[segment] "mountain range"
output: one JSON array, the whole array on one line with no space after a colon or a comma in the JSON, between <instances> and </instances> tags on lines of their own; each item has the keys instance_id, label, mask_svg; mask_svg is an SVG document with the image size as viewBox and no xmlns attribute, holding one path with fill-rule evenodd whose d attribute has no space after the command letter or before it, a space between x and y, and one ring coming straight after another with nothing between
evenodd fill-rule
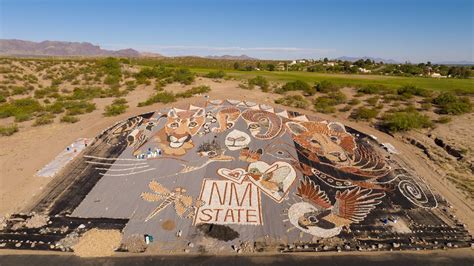
<instances>
[{"instance_id":1,"label":"mountain range","mask_svg":"<svg viewBox=\"0 0 474 266\"><path fill-rule=\"evenodd\" d=\"M118 50L110 50L102 49L99 45L95 45L88 42L45 41L37 42L13 39L0 39L0 56L48 56L67 57L71 56L94 57L112 56L117 57L165 57L159 53L141 52L130 48ZM369 59L378 62L382 62L390 64L401 64L397 61L392 59L387 59L375 57L369 57L367 56L361 57L340 56L335 60L349 61L353 62L362 59L364 60ZM218 56L214 55L210 55L205 57L210 59L239 60L259 60L255 58L245 55L238 56L234 55L224 55ZM446 61L442 62L434 62L435 64L456 65L474 65L474 61Z\"/></svg>"},{"instance_id":2,"label":"mountain range","mask_svg":"<svg viewBox=\"0 0 474 266\"><path fill-rule=\"evenodd\" d=\"M52 41L48 41L36 42L12 39L0 39L0 55L19 56L83 56L87 57L104 56L129 57L138 57L143 55L141 53L133 49L109 50L102 49L100 46L85 42L74 42Z\"/></svg>"}]
</instances>

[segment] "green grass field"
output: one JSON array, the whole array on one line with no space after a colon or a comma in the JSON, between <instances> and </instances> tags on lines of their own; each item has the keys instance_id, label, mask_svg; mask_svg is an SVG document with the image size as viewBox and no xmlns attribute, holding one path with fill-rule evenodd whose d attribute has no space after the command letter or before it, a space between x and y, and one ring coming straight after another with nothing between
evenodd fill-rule
<instances>
[{"instance_id":1,"label":"green grass field","mask_svg":"<svg viewBox=\"0 0 474 266\"><path fill-rule=\"evenodd\" d=\"M334 74L317 73L309 72L292 72L276 71L272 72L268 71L248 71L224 70L227 75L240 79L246 79L254 77L258 75L262 76L272 81L284 82L297 80L301 80L312 84L324 80L328 80L336 84L344 86L360 86L370 84L382 84L388 87L399 87L403 85L410 84L423 88L438 91L456 91L470 94L474 94L474 79L441 79L421 77L403 77L391 76L369 75ZM205 74L216 69L192 68L193 71L200 74Z\"/></svg>"}]
</instances>

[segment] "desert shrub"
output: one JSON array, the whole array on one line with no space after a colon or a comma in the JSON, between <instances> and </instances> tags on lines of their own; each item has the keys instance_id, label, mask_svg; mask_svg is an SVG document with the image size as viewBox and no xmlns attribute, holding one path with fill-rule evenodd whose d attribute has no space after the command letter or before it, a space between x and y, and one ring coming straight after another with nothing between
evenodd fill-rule
<instances>
[{"instance_id":1,"label":"desert shrub","mask_svg":"<svg viewBox=\"0 0 474 266\"><path fill-rule=\"evenodd\" d=\"M67 101L63 101L64 107L67 110L66 115L78 115L92 112L96 109L96 105L93 103L88 102L83 100L80 101L76 100L71 100Z\"/></svg>"},{"instance_id":2,"label":"desert shrub","mask_svg":"<svg viewBox=\"0 0 474 266\"><path fill-rule=\"evenodd\" d=\"M106 74L106 79L105 77L104 83L112 86L114 85L118 85L120 81L122 76L120 62L117 58L107 57L109 58L102 59L98 61L99 68Z\"/></svg>"},{"instance_id":3,"label":"desert shrub","mask_svg":"<svg viewBox=\"0 0 474 266\"><path fill-rule=\"evenodd\" d=\"M59 100L60 101L56 100L53 104L46 105L45 110L49 112L54 114L58 114L64 112L64 102Z\"/></svg>"},{"instance_id":4,"label":"desert shrub","mask_svg":"<svg viewBox=\"0 0 474 266\"><path fill-rule=\"evenodd\" d=\"M333 99L335 104L341 104L346 102L347 98L347 96L343 93L340 91L332 91L334 92L329 92L327 96L323 96L323 97L327 97Z\"/></svg>"},{"instance_id":5,"label":"desert shrub","mask_svg":"<svg viewBox=\"0 0 474 266\"><path fill-rule=\"evenodd\" d=\"M457 115L465 113L468 113L472 111L472 104L468 97L459 97L450 92L442 93L433 99L433 103L439 107L439 112L443 114L450 114Z\"/></svg>"},{"instance_id":6,"label":"desert shrub","mask_svg":"<svg viewBox=\"0 0 474 266\"><path fill-rule=\"evenodd\" d=\"M68 96L67 95L67 99L72 100L83 100L96 98L100 97L103 93L102 89L97 87L87 87L85 88L74 88L72 94Z\"/></svg>"},{"instance_id":7,"label":"desert shrub","mask_svg":"<svg viewBox=\"0 0 474 266\"><path fill-rule=\"evenodd\" d=\"M287 95L289 96L282 97L278 99L275 100L275 103L298 108L307 108L309 104L309 102L301 95Z\"/></svg>"},{"instance_id":8,"label":"desert shrub","mask_svg":"<svg viewBox=\"0 0 474 266\"><path fill-rule=\"evenodd\" d=\"M404 111L400 112L396 112L387 114L383 117L382 126L389 130L393 132L402 131L407 131L411 129L414 129L431 127L433 124L428 116L422 114L416 111Z\"/></svg>"},{"instance_id":9,"label":"desert shrub","mask_svg":"<svg viewBox=\"0 0 474 266\"><path fill-rule=\"evenodd\" d=\"M137 80L145 80L154 78L157 79L161 79L165 78L170 77L173 75L173 71L170 69L168 69L163 66L155 66L151 68L149 67L142 68L139 72L134 75Z\"/></svg>"},{"instance_id":10,"label":"desert shrub","mask_svg":"<svg viewBox=\"0 0 474 266\"><path fill-rule=\"evenodd\" d=\"M79 121L79 118L75 116L70 115L66 115L62 117L61 116L60 122L67 123L75 123Z\"/></svg>"},{"instance_id":11,"label":"desert shrub","mask_svg":"<svg viewBox=\"0 0 474 266\"><path fill-rule=\"evenodd\" d=\"M264 92L268 92L269 90L269 83L267 79L261 76L255 76L257 77L248 80L249 87L250 86L256 86L260 87L260 89Z\"/></svg>"},{"instance_id":12,"label":"desert shrub","mask_svg":"<svg viewBox=\"0 0 474 266\"><path fill-rule=\"evenodd\" d=\"M8 117L13 116L15 117L15 121L20 122L28 120L32 118L35 114L44 109L41 105L36 99L30 98L22 98L24 99L19 99L6 103L0 105L0 118L4 118Z\"/></svg>"},{"instance_id":13,"label":"desert shrub","mask_svg":"<svg viewBox=\"0 0 474 266\"><path fill-rule=\"evenodd\" d=\"M346 112L351 110L352 108L352 106L348 104L349 105L347 105L342 108L338 110L341 112Z\"/></svg>"},{"instance_id":14,"label":"desert shrub","mask_svg":"<svg viewBox=\"0 0 474 266\"><path fill-rule=\"evenodd\" d=\"M340 104L345 103L345 102L347 98L342 92L338 91L333 91L328 94L329 95L319 97L317 98L313 101L315 110L322 113L334 113L336 110L335 106Z\"/></svg>"},{"instance_id":15,"label":"desert shrub","mask_svg":"<svg viewBox=\"0 0 474 266\"><path fill-rule=\"evenodd\" d=\"M331 99L326 97L318 97L314 102L314 107L316 111L323 113L333 113L336 111L334 100Z\"/></svg>"},{"instance_id":16,"label":"desert shrub","mask_svg":"<svg viewBox=\"0 0 474 266\"><path fill-rule=\"evenodd\" d=\"M350 116L353 119L358 120L362 120L369 121L377 117L377 116L379 112L376 108L373 108L359 107L352 112Z\"/></svg>"},{"instance_id":17,"label":"desert shrub","mask_svg":"<svg viewBox=\"0 0 474 266\"><path fill-rule=\"evenodd\" d=\"M366 100L367 103L372 106L376 106L380 98L377 96L373 96L375 97L371 97Z\"/></svg>"},{"instance_id":18,"label":"desert shrub","mask_svg":"<svg viewBox=\"0 0 474 266\"><path fill-rule=\"evenodd\" d=\"M224 71L221 70L217 71L209 72L209 73L205 75L205 77L215 79L220 79L225 77L226 75Z\"/></svg>"},{"instance_id":19,"label":"desert shrub","mask_svg":"<svg viewBox=\"0 0 474 266\"><path fill-rule=\"evenodd\" d=\"M119 76L113 75L109 75L104 79L104 83L108 85L116 85L120 83L121 77Z\"/></svg>"},{"instance_id":20,"label":"desert shrub","mask_svg":"<svg viewBox=\"0 0 474 266\"><path fill-rule=\"evenodd\" d=\"M4 126L0 126L0 135L3 136L8 136L12 135L17 132L18 132L18 126L16 124L12 124L10 125Z\"/></svg>"},{"instance_id":21,"label":"desert shrub","mask_svg":"<svg viewBox=\"0 0 474 266\"><path fill-rule=\"evenodd\" d=\"M189 98L197 94L207 93L211 91L211 88L208 86L203 85L201 86L194 87L190 89L189 89L184 92L180 93L178 93L174 96L177 98Z\"/></svg>"},{"instance_id":22,"label":"desert shrub","mask_svg":"<svg viewBox=\"0 0 474 266\"><path fill-rule=\"evenodd\" d=\"M128 107L126 99L122 98L117 98L119 99L115 99L111 105L107 105L105 108L104 116L115 116L124 113Z\"/></svg>"},{"instance_id":23,"label":"desert shrub","mask_svg":"<svg viewBox=\"0 0 474 266\"><path fill-rule=\"evenodd\" d=\"M452 121L452 118L449 116L443 116L439 117L436 121L437 123L444 124L448 123Z\"/></svg>"},{"instance_id":24,"label":"desert shrub","mask_svg":"<svg viewBox=\"0 0 474 266\"><path fill-rule=\"evenodd\" d=\"M13 86L9 89L11 90L11 95L21 95L28 94L28 92L32 90L32 89L25 86Z\"/></svg>"},{"instance_id":25,"label":"desert shrub","mask_svg":"<svg viewBox=\"0 0 474 266\"><path fill-rule=\"evenodd\" d=\"M429 111L432 107L431 103L427 102L423 103L421 105L421 110Z\"/></svg>"},{"instance_id":26,"label":"desert shrub","mask_svg":"<svg viewBox=\"0 0 474 266\"><path fill-rule=\"evenodd\" d=\"M298 80L292 82L288 82L285 84L274 92L281 93L281 94L290 91L301 91L306 95L314 95L315 91L315 89L305 82Z\"/></svg>"},{"instance_id":27,"label":"desert shrub","mask_svg":"<svg viewBox=\"0 0 474 266\"><path fill-rule=\"evenodd\" d=\"M393 92L385 86L380 84L369 84L362 87L358 88L357 92L359 93L368 94L379 94Z\"/></svg>"},{"instance_id":28,"label":"desert shrub","mask_svg":"<svg viewBox=\"0 0 474 266\"><path fill-rule=\"evenodd\" d=\"M255 88L254 87L253 85L250 85L246 83L240 83L238 86L239 88L247 90L251 90Z\"/></svg>"},{"instance_id":29,"label":"desert shrub","mask_svg":"<svg viewBox=\"0 0 474 266\"><path fill-rule=\"evenodd\" d=\"M169 103L177 101L175 96L172 92L164 91L163 92L159 92L149 98L144 102L140 102L138 105L138 107L140 107L154 104L155 103Z\"/></svg>"},{"instance_id":30,"label":"desert shrub","mask_svg":"<svg viewBox=\"0 0 474 266\"><path fill-rule=\"evenodd\" d=\"M176 70L175 71L173 75L173 79L175 82L179 82L186 85L190 85L195 79L195 74L188 69L181 68Z\"/></svg>"},{"instance_id":31,"label":"desert shrub","mask_svg":"<svg viewBox=\"0 0 474 266\"><path fill-rule=\"evenodd\" d=\"M54 121L54 115L50 114L45 114L36 118L34 124L33 122L33 126L39 126L53 123Z\"/></svg>"},{"instance_id":32,"label":"desert shrub","mask_svg":"<svg viewBox=\"0 0 474 266\"><path fill-rule=\"evenodd\" d=\"M335 91L339 89L340 88L330 81L324 80L323 80L315 85L316 92L317 91L323 93L327 93L333 91Z\"/></svg>"},{"instance_id":33,"label":"desert shrub","mask_svg":"<svg viewBox=\"0 0 474 266\"><path fill-rule=\"evenodd\" d=\"M362 102L358 99L355 98L351 99L349 102L348 100L348 104L353 106L356 105L360 104Z\"/></svg>"},{"instance_id":34,"label":"desert shrub","mask_svg":"<svg viewBox=\"0 0 474 266\"><path fill-rule=\"evenodd\" d=\"M47 88L35 90L34 95L35 98L41 98L48 97L58 92L59 91L57 87L47 87Z\"/></svg>"},{"instance_id":35,"label":"desert shrub","mask_svg":"<svg viewBox=\"0 0 474 266\"><path fill-rule=\"evenodd\" d=\"M397 89L397 93L398 95L402 95L405 98L410 98L414 95L417 96L426 97L430 97L432 94L432 92L428 90L414 86L415 85L405 85Z\"/></svg>"},{"instance_id":36,"label":"desert shrub","mask_svg":"<svg viewBox=\"0 0 474 266\"><path fill-rule=\"evenodd\" d=\"M125 84L126 87L128 91L133 91L137 86L136 82L133 80L128 80L130 81L126 81Z\"/></svg>"}]
</instances>

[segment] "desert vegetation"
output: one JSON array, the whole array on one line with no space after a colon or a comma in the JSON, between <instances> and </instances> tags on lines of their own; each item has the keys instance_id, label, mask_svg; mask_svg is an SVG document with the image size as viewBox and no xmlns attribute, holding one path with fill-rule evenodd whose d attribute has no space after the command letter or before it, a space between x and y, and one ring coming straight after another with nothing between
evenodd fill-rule
<instances>
[{"instance_id":1,"label":"desert vegetation","mask_svg":"<svg viewBox=\"0 0 474 266\"><path fill-rule=\"evenodd\" d=\"M32 121L32 126L40 126L50 124L56 121L64 123L77 123L82 115L93 112L98 108L95 99L104 98L112 98L111 103L103 107L103 116L114 116L126 112L128 105L125 97L134 90L148 86L154 86L157 92L148 99L144 99L140 106L152 104L158 102L171 102L178 98L187 98L197 94L209 92L210 88L205 86L198 86L191 90L180 93L168 92L163 91L163 87L172 83L179 83L185 85L193 84L197 74L186 68L167 67L162 64L155 64L151 66L131 66L129 59L109 58L87 59L24 59L2 58L0 62L0 119L8 119L17 124L2 125L2 135L10 135L18 131L23 126L23 122ZM221 78L226 75L221 70L210 74L214 78Z\"/></svg>"},{"instance_id":2,"label":"desert vegetation","mask_svg":"<svg viewBox=\"0 0 474 266\"><path fill-rule=\"evenodd\" d=\"M131 60L115 58L83 59L22 59L2 58L0 62L0 118L5 119L16 126L15 133L27 121L31 121L33 126L47 125L55 122L74 123L80 120L80 116L93 112L100 107L103 116L115 116L125 112L130 104L125 100L128 94L138 89L153 87L155 92L138 102L138 107L161 103L169 103L181 99L209 93L211 88L205 85L192 87L184 91L175 91L166 88L171 84L191 85L195 83L197 77L215 80L236 79L242 81L240 88L252 90L256 88L266 93L280 94L275 103L298 108L311 109L317 112L341 116L353 120L364 122L381 129L395 132L436 126L436 124L449 123L454 116L472 112L471 98L474 93L471 81L464 79L439 79L412 77L372 77L344 75L326 70L320 73L336 73L329 76L320 74L317 70L279 72L275 61L246 61L204 60L192 58L170 59L136 59L132 65ZM109 104L98 106L95 101L100 98L110 98ZM3 123L4 127L8 127L8 123ZM365 67L370 62L364 62Z\"/></svg>"}]
</instances>

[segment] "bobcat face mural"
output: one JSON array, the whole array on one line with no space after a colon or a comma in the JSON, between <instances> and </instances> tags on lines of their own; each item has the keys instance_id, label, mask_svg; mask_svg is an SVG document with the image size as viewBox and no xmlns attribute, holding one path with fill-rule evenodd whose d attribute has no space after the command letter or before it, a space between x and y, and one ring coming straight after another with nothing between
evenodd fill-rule
<instances>
[{"instance_id":1,"label":"bobcat face mural","mask_svg":"<svg viewBox=\"0 0 474 266\"><path fill-rule=\"evenodd\" d=\"M356 146L353 136L347 133L343 125L336 122L325 123L321 122L287 122L286 124L289 130L292 132L294 141L307 150L318 155L319 156L324 157L334 164L339 165L351 165L350 161L354 153Z\"/></svg>"},{"instance_id":2,"label":"bobcat face mural","mask_svg":"<svg viewBox=\"0 0 474 266\"><path fill-rule=\"evenodd\" d=\"M177 111L174 109L170 110L167 115L167 120L164 126L156 135L155 140L159 143L165 154L174 155L184 155L186 151L194 147L192 140L192 136L196 135L205 122L205 111L202 107L196 110Z\"/></svg>"},{"instance_id":3,"label":"bobcat face mural","mask_svg":"<svg viewBox=\"0 0 474 266\"><path fill-rule=\"evenodd\" d=\"M279 135L282 129L283 124L281 117L273 113L266 111L260 110L246 109L242 114L243 119L245 120L248 126L248 129L253 137L260 140L267 140L272 139Z\"/></svg>"},{"instance_id":4,"label":"bobcat face mural","mask_svg":"<svg viewBox=\"0 0 474 266\"><path fill-rule=\"evenodd\" d=\"M396 175L392 174L392 169L385 159L365 141L358 139L349 133L342 124L335 122L323 122L312 121L308 122L287 122L286 125L293 136L294 142L298 144L298 153L308 160L300 166L307 175L311 175L316 177L328 185L339 188L347 188L357 186L369 189L374 189L391 190L393 188L387 184L395 179ZM339 175L333 172L338 171Z\"/></svg>"}]
</instances>

